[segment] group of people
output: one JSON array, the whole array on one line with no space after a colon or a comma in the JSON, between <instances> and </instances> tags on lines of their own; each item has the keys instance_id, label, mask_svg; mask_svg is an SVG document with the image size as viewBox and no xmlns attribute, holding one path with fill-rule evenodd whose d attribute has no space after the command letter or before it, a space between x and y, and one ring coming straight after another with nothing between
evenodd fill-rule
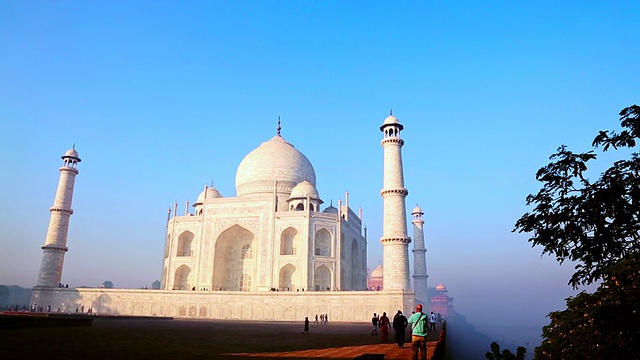
<instances>
[{"instance_id":1,"label":"group of people","mask_svg":"<svg viewBox=\"0 0 640 360\"><path fill-rule=\"evenodd\" d=\"M407 319L399 309L391 323L385 312L380 316L374 312L372 319L372 330L371 335L378 335L378 329L380 329L381 341L384 342L388 341L389 326L392 326L395 332L395 339L399 348L404 348L406 328L411 324L411 328L413 359L418 359L418 353L421 359L426 359L427 336L427 332L436 330L437 315L432 312L429 316L422 312L423 309L421 304L418 304L414 313Z\"/></svg>"},{"instance_id":2,"label":"group of people","mask_svg":"<svg viewBox=\"0 0 640 360\"><path fill-rule=\"evenodd\" d=\"M328 323L328 314L320 314L320 323ZM316 313L315 318L315 322L316 324L319 323L318 313L317 315Z\"/></svg>"},{"instance_id":3,"label":"group of people","mask_svg":"<svg viewBox=\"0 0 640 360\"><path fill-rule=\"evenodd\" d=\"M374 312L372 319L371 318L372 326L371 336L378 335L379 328L382 342L388 342L389 328L393 327L395 334L395 339L399 348L404 348L406 328L411 325L412 348L414 360L420 359L426 360L427 352L427 335L428 331L436 331L437 315L432 312L428 315L422 312L423 309L422 304L418 304L414 313L408 318L399 309L391 322L385 311L380 316ZM309 326L310 322L307 316L305 318L303 334L309 335ZM321 323L327 323L328 314L320 314ZM314 323L318 323L318 315L316 314Z\"/></svg>"}]
</instances>

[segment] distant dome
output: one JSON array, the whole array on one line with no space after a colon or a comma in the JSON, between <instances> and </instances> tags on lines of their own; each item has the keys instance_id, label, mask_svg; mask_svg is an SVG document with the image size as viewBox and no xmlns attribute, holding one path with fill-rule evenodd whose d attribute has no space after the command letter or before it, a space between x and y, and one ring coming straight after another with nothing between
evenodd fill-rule
<instances>
[{"instance_id":1,"label":"distant dome","mask_svg":"<svg viewBox=\"0 0 640 360\"><path fill-rule=\"evenodd\" d=\"M382 264L381 266L380 264L378 267L371 272L371 278L383 278L383 273L384 273Z\"/></svg>"},{"instance_id":2,"label":"distant dome","mask_svg":"<svg viewBox=\"0 0 640 360\"><path fill-rule=\"evenodd\" d=\"M332 205L329 206L322 211L325 213L337 214L338 213L338 209Z\"/></svg>"},{"instance_id":3,"label":"distant dome","mask_svg":"<svg viewBox=\"0 0 640 360\"><path fill-rule=\"evenodd\" d=\"M315 186L307 180L304 180L294 187L291 191L290 199L293 198L305 198L308 196L313 199L319 199L319 195L317 190Z\"/></svg>"},{"instance_id":4,"label":"distant dome","mask_svg":"<svg viewBox=\"0 0 640 360\"><path fill-rule=\"evenodd\" d=\"M316 177L313 166L307 158L291 144L278 134L270 140L263 143L257 148L250 152L241 162L236 173L236 191L238 196L256 193L272 193L274 189L274 182L278 181L278 190L289 191L302 181L306 180L315 187Z\"/></svg>"},{"instance_id":5,"label":"distant dome","mask_svg":"<svg viewBox=\"0 0 640 360\"><path fill-rule=\"evenodd\" d=\"M418 206L417 206L413 209L412 214L423 214L423 213L422 209Z\"/></svg>"},{"instance_id":6,"label":"distant dome","mask_svg":"<svg viewBox=\"0 0 640 360\"><path fill-rule=\"evenodd\" d=\"M62 159L67 158L73 158L80 162L80 159L78 153L75 149L76 148L72 148L68 150L67 150L63 156L61 157Z\"/></svg>"},{"instance_id":7,"label":"distant dome","mask_svg":"<svg viewBox=\"0 0 640 360\"><path fill-rule=\"evenodd\" d=\"M441 283L436 286L436 291L441 292L445 292L447 291L445 286Z\"/></svg>"},{"instance_id":8,"label":"distant dome","mask_svg":"<svg viewBox=\"0 0 640 360\"><path fill-rule=\"evenodd\" d=\"M205 199L219 198L223 197L218 190L217 190L213 187L207 187L205 191L201 192L197 198L196 202L194 202L193 206L203 204Z\"/></svg>"}]
</instances>

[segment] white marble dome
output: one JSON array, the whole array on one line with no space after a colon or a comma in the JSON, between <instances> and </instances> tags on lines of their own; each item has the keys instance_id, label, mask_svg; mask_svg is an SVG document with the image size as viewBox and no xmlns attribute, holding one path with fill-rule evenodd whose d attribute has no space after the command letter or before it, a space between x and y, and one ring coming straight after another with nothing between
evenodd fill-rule
<instances>
[{"instance_id":1,"label":"white marble dome","mask_svg":"<svg viewBox=\"0 0 640 360\"><path fill-rule=\"evenodd\" d=\"M273 192L274 181L278 180L278 191L290 192L296 185L305 180L315 186L316 182L316 176L313 166L307 158L291 144L278 134L249 153L241 162L236 173L236 191L238 196L259 193L269 193Z\"/></svg>"},{"instance_id":2,"label":"white marble dome","mask_svg":"<svg viewBox=\"0 0 640 360\"><path fill-rule=\"evenodd\" d=\"M319 199L319 194L315 186L307 180L304 180L294 187L291 192L290 198L305 198L308 196L313 199Z\"/></svg>"}]
</instances>

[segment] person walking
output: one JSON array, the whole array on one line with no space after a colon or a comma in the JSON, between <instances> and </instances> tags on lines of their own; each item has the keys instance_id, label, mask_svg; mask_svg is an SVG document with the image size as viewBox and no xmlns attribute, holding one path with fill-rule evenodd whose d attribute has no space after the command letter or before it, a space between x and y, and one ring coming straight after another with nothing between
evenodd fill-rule
<instances>
[{"instance_id":1,"label":"person walking","mask_svg":"<svg viewBox=\"0 0 640 360\"><path fill-rule=\"evenodd\" d=\"M317 325L318 321L318 314L316 314L315 317L315 322Z\"/></svg>"},{"instance_id":2,"label":"person walking","mask_svg":"<svg viewBox=\"0 0 640 360\"><path fill-rule=\"evenodd\" d=\"M308 317L305 317L304 325L304 329L302 333L306 335L309 335L309 325L310 323Z\"/></svg>"},{"instance_id":3,"label":"person walking","mask_svg":"<svg viewBox=\"0 0 640 360\"><path fill-rule=\"evenodd\" d=\"M422 304L418 304L416 307L416 313L411 316L407 322L411 324L412 332L412 360L418 360L418 355L420 351L420 360L426 360L427 356L427 332L429 324L428 323L428 318L426 314L422 313Z\"/></svg>"},{"instance_id":4,"label":"person walking","mask_svg":"<svg viewBox=\"0 0 640 360\"><path fill-rule=\"evenodd\" d=\"M395 339L397 342L399 348L404 348L406 327L408 326L408 322L406 317L402 313L399 309L397 313L394 317L392 325L395 332Z\"/></svg>"},{"instance_id":5,"label":"person walking","mask_svg":"<svg viewBox=\"0 0 640 360\"><path fill-rule=\"evenodd\" d=\"M377 329L378 327L378 317L376 313L374 313L372 319L371 318L373 328L371 334L373 336L378 335Z\"/></svg>"},{"instance_id":6,"label":"person walking","mask_svg":"<svg viewBox=\"0 0 640 360\"><path fill-rule=\"evenodd\" d=\"M386 342L388 341L389 327L389 319L386 314L386 312L383 312L383 314L380 318L379 321L379 325L381 332L381 340L382 342Z\"/></svg>"}]
</instances>

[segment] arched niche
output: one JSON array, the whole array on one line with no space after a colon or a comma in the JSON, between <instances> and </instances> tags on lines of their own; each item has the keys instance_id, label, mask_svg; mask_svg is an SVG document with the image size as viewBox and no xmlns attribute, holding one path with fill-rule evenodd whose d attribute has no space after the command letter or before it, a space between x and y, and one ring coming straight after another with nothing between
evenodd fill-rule
<instances>
[{"instance_id":1,"label":"arched niche","mask_svg":"<svg viewBox=\"0 0 640 360\"><path fill-rule=\"evenodd\" d=\"M189 231L185 231L178 237L178 244L177 251L176 255L180 257L185 257L192 256L192 242L194 238L194 234Z\"/></svg>"},{"instance_id":2,"label":"arched niche","mask_svg":"<svg viewBox=\"0 0 640 360\"><path fill-rule=\"evenodd\" d=\"M175 271L174 280L174 287L173 285L174 290L188 290L189 286L189 276L192 270L188 266L182 265Z\"/></svg>"},{"instance_id":3,"label":"arched niche","mask_svg":"<svg viewBox=\"0 0 640 360\"><path fill-rule=\"evenodd\" d=\"M296 268L291 264L287 264L280 269L279 276L279 289L282 291L292 291L298 287L295 282L295 278Z\"/></svg>"},{"instance_id":4,"label":"arched niche","mask_svg":"<svg viewBox=\"0 0 640 360\"><path fill-rule=\"evenodd\" d=\"M326 291L330 289L332 285L331 282L331 270L325 265L321 265L315 269L314 274L314 286L316 291Z\"/></svg>"},{"instance_id":5,"label":"arched niche","mask_svg":"<svg viewBox=\"0 0 640 360\"><path fill-rule=\"evenodd\" d=\"M297 249L296 247L298 231L294 227L289 227L281 233L280 246L280 255L296 255Z\"/></svg>"},{"instance_id":6,"label":"arched niche","mask_svg":"<svg viewBox=\"0 0 640 360\"><path fill-rule=\"evenodd\" d=\"M314 254L317 256L331 256L332 249L331 248L331 235L329 231L323 228L317 231L315 235L315 249Z\"/></svg>"}]
</instances>

